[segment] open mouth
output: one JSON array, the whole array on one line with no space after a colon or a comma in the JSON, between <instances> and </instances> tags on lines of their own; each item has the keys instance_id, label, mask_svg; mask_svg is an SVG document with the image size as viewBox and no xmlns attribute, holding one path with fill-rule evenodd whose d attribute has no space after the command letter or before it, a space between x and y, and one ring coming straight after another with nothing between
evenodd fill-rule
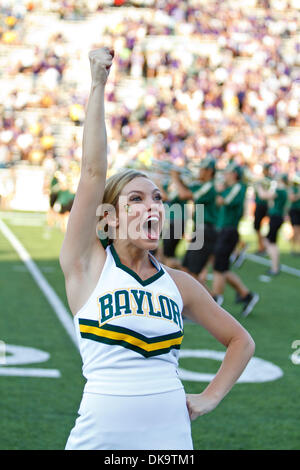
<instances>
[{"instance_id":1,"label":"open mouth","mask_svg":"<svg viewBox=\"0 0 300 470\"><path fill-rule=\"evenodd\" d=\"M144 234L145 234L147 239L152 240L159 240L160 234L160 224L159 217L157 216L151 216L142 224Z\"/></svg>"}]
</instances>

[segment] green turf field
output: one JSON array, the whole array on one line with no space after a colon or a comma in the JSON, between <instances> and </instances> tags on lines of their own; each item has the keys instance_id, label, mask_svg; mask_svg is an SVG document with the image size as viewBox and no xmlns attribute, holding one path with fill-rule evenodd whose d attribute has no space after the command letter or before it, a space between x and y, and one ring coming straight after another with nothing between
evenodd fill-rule
<instances>
[{"instance_id":1,"label":"green turf field","mask_svg":"<svg viewBox=\"0 0 300 470\"><path fill-rule=\"evenodd\" d=\"M30 348L50 354L44 362L20 364L20 356L11 367L18 369L42 369L45 373L55 371L58 376L52 377L8 376L0 374L0 394L1 398L0 419L0 450L46 450L63 449L68 435L76 417L84 383L81 374L81 361L77 350L43 294L10 243L0 231L0 283L1 295L0 340L2 344ZM237 383L217 409L193 422L192 427L195 449L300 449L300 426L299 391L300 365L292 362L293 342L300 339L299 319L300 281L299 277L283 273L269 282L260 282L260 276L266 272L266 267L247 260L238 272L247 285L261 295L261 300L251 315L243 320L240 315L240 306L234 303L235 295L231 288L226 289L224 307L245 326L254 338L256 345L255 358L259 358L280 368L283 375L275 380L264 381L264 371L257 368L256 373L261 373L261 382ZM57 260L63 236L59 229L50 229L46 226L44 214L1 213L1 218L26 248L44 276L67 308L63 277ZM182 349L224 351L223 347L198 325L186 323ZM180 369L206 374L214 374L221 363L215 359L185 357L180 359ZM281 237L282 262L300 270L300 259L289 255L289 244ZM183 381L187 393L201 392L205 386L205 382ZM251 227L245 234L251 250L255 248ZM6 355L7 360L13 356L8 347ZM7 362L0 370L10 367Z\"/></svg>"}]
</instances>

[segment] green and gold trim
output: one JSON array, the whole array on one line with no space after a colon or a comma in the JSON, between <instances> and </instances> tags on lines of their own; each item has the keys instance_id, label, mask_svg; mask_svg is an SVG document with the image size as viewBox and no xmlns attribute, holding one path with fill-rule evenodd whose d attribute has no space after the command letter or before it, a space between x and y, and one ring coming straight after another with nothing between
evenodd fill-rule
<instances>
[{"instance_id":1,"label":"green and gold trim","mask_svg":"<svg viewBox=\"0 0 300 470\"><path fill-rule=\"evenodd\" d=\"M111 252L115 262L116 266L126 272L137 280L141 285L146 286L160 278L164 273L164 269L160 266L158 272L149 278L145 280L141 279L139 275L131 269L123 264L122 264L118 255L113 245L111 243L110 248Z\"/></svg>"},{"instance_id":2,"label":"green and gold trim","mask_svg":"<svg viewBox=\"0 0 300 470\"><path fill-rule=\"evenodd\" d=\"M79 319L79 328L81 337L110 345L118 345L136 352L147 358L168 353L172 349L180 349L183 338L183 332L180 330L174 333L150 338L147 337L130 329L114 325L108 324L102 325L100 328L98 321L83 319Z\"/></svg>"}]
</instances>

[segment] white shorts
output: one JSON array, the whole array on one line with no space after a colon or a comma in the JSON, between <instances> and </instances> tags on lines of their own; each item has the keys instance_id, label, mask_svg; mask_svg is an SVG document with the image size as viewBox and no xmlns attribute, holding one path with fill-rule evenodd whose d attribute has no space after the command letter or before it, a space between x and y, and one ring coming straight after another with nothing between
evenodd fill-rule
<instances>
[{"instance_id":1,"label":"white shorts","mask_svg":"<svg viewBox=\"0 0 300 470\"><path fill-rule=\"evenodd\" d=\"M174 391L149 395L135 396L116 396L84 393L79 410L79 415L68 439L65 450L179 450L192 450L193 446L191 434L191 424L186 404L186 398L184 388Z\"/></svg>"}]
</instances>

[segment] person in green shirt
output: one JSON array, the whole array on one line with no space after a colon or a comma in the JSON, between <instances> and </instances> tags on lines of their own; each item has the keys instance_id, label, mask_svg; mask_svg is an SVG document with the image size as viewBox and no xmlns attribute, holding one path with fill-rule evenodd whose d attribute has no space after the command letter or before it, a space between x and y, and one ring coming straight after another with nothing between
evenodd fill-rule
<instances>
[{"instance_id":1,"label":"person in green shirt","mask_svg":"<svg viewBox=\"0 0 300 470\"><path fill-rule=\"evenodd\" d=\"M58 218L58 215L54 208L58 195L60 188L59 177L60 179L60 172L56 171L52 177L49 184L49 206L47 214L47 223L49 227L51 227L55 226Z\"/></svg>"},{"instance_id":2,"label":"person in green shirt","mask_svg":"<svg viewBox=\"0 0 300 470\"><path fill-rule=\"evenodd\" d=\"M59 168L55 173L52 178L50 182L49 189L49 208L47 216L48 225L51 226L58 225L64 232L66 227L67 218L72 206L75 195L71 188L71 184L70 177L68 176Z\"/></svg>"},{"instance_id":3,"label":"person in green shirt","mask_svg":"<svg viewBox=\"0 0 300 470\"><path fill-rule=\"evenodd\" d=\"M235 267L240 268L244 261L247 248L248 244L239 236L239 240L237 245L235 249L230 258L230 261ZM245 179L244 173L245 171L245 167L241 167L241 176L239 181L241 185L241 189L242 197L240 207L240 220L243 218L245 210L245 204L248 185Z\"/></svg>"},{"instance_id":4,"label":"person in green shirt","mask_svg":"<svg viewBox=\"0 0 300 470\"><path fill-rule=\"evenodd\" d=\"M234 266L236 268L240 268L244 262L247 250L248 245L244 239L240 236L239 225L237 226L238 230L239 240L234 250L230 256L230 260L231 266ZM245 209L246 197L248 186L247 181L245 175L246 167L239 166L239 182L241 186L241 192L240 209L239 220L238 224L244 215ZM230 286L236 290L236 303L242 302L242 299L239 293L240 289L239 289L241 281L231 269L226 272L226 281Z\"/></svg>"},{"instance_id":5,"label":"person in green shirt","mask_svg":"<svg viewBox=\"0 0 300 470\"><path fill-rule=\"evenodd\" d=\"M171 177L160 185L157 181L162 193L164 203L168 206L165 211L166 221L163 237L162 254L163 262L168 266L174 268L178 268L180 264L176 257L176 249L183 236L184 236L187 217L187 204L188 200L186 198L182 198L177 189L176 184L172 181Z\"/></svg>"},{"instance_id":6,"label":"person in green shirt","mask_svg":"<svg viewBox=\"0 0 300 470\"><path fill-rule=\"evenodd\" d=\"M62 214L69 213L71 210L75 196L76 195L67 188L58 191L57 200L56 200L60 205L60 214Z\"/></svg>"},{"instance_id":7,"label":"person in green shirt","mask_svg":"<svg viewBox=\"0 0 300 470\"><path fill-rule=\"evenodd\" d=\"M288 179L286 174L282 174L271 185L270 189L259 188L258 192L260 197L268 201L268 215L270 220L269 225L269 231L264 241L265 248L271 260L271 267L268 271L268 274L272 276L277 275L280 271L280 267L279 260L280 256L279 249L277 245L277 240L279 229L283 223L287 205L288 197L287 187Z\"/></svg>"},{"instance_id":8,"label":"person in green shirt","mask_svg":"<svg viewBox=\"0 0 300 470\"><path fill-rule=\"evenodd\" d=\"M211 260L213 255L217 235L215 226L217 218L216 193L214 179L216 168L216 163L214 159L207 157L200 164L199 180L188 186L183 183L178 173L174 172L172 175L178 191L181 197L193 201L194 205L193 219L194 231L194 235L185 254L182 264L182 268L198 279L206 287L206 267ZM201 205L204 210L201 213Z\"/></svg>"},{"instance_id":9,"label":"person in green shirt","mask_svg":"<svg viewBox=\"0 0 300 470\"><path fill-rule=\"evenodd\" d=\"M289 213L290 220L293 230L293 235L291 240L292 248L292 254L296 255L300 255L300 171L293 176L291 184L289 191L289 200L290 204Z\"/></svg>"},{"instance_id":10,"label":"person in green shirt","mask_svg":"<svg viewBox=\"0 0 300 470\"><path fill-rule=\"evenodd\" d=\"M57 213L58 219L58 223L62 231L65 232L67 227L68 219L73 203L75 196L72 186L72 182L71 175L68 175L61 173L59 179L58 184L57 195L55 203L53 207Z\"/></svg>"},{"instance_id":11,"label":"person in green shirt","mask_svg":"<svg viewBox=\"0 0 300 470\"><path fill-rule=\"evenodd\" d=\"M49 201L49 205L52 209L57 199L58 194L59 190L59 184L58 173L56 172L53 176L50 182Z\"/></svg>"},{"instance_id":12,"label":"person in green shirt","mask_svg":"<svg viewBox=\"0 0 300 470\"><path fill-rule=\"evenodd\" d=\"M248 288L236 274L230 273L230 257L234 250L239 240L238 225L243 213L245 194L245 186L241 185L242 173L242 168L234 163L230 163L226 169L224 174L225 178L225 186L219 193L216 198L216 202L219 207L218 222L217 220L218 235L215 247L215 254L213 270L213 276L212 295L219 304L219 299L223 297L226 282L229 282L232 287L236 290L243 305L242 314L245 317L250 314L259 299L259 294L252 292Z\"/></svg>"},{"instance_id":13,"label":"person in green shirt","mask_svg":"<svg viewBox=\"0 0 300 470\"><path fill-rule=\"evenodd\" d=\"M263 167L263 177L259 181L254 184L255 200L254 224L254 228L257 235L258 245L258 249L257 254L264 254L265 250L264 242L263 237L261 233L262 222L264 218L268 216L268 201L259 196L259 189L269 189L271 182L271 171L272 165L269 163L265 163Z\"/></svg>"}]
</instances>

